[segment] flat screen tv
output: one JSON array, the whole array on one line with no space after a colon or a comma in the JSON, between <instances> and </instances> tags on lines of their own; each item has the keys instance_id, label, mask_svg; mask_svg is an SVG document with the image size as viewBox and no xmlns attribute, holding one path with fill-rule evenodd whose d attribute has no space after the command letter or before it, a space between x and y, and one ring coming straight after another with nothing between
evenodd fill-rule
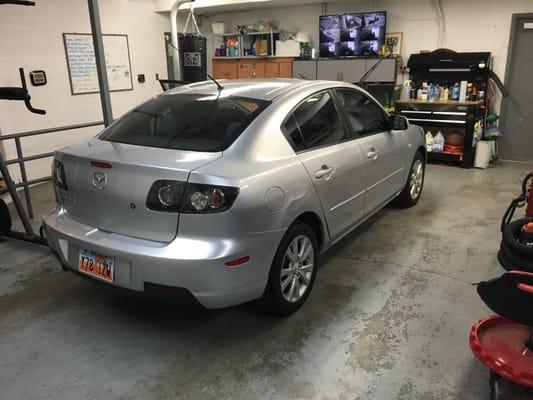
<instances>
[{"instance_id":1,"label":"flat screen tv","mask_svg":"<svg viewBox=\"0 0 533 400\"><path fill-rule=\"evenodd\" d=\"M320 16L319 24L320 36L320 57L366 56L371 55L378 54L385 40L386 20L386 11L378 12L356 13L349 14Z\"/></svg>"}]
</instances>

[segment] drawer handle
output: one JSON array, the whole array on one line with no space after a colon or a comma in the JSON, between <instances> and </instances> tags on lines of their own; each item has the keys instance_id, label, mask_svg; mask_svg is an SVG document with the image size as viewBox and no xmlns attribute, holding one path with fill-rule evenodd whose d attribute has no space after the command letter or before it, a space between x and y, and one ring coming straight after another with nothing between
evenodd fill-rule
<instances>
[{"instance_id":1,"label":"drawer handle","mask_svg":"<svg viewBox=\"0 0 533 400\"><path fill-rule=\"evenodd\" d=\"M409 113L414 114L430 114L433 112L429 111L425 111L409 110L401 110L401 113L405 113L405 114Z\"/></svg>"},{"instance_id":2,"label":"drawer handle","mask_svg":"<svg viewBox=\"0 0 533 400\"><path fill-rule=\"evenodd\" d=\"M462 120L450 120L430 119L412 118L408 118L409 121L420 122L432 122L439 123L458 124L465 124L466 122Z\"/></svg>"},{"instance_id":3,"label":"drawer handle","mask_svg":"<svg viewBox=\"0 0 533 400\"><path fill-rule=\"evenodd\" d=\"M465 116L468 114L465 112L446 112L434 111L433 113L437 115L454 115L461 116Z\"/></svg>"}]
</instances>

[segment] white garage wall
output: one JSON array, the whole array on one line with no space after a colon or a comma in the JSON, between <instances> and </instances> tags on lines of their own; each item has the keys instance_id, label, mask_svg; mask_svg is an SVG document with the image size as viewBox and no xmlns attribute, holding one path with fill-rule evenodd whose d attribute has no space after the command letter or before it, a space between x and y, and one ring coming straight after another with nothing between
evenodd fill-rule
<instances>
[{"instance_id":1,"label":"white garage wall","mask_svg":"<svg viewBox=\"0 0 533 400\"><path fill-rule=\"evenodd\" d=\"M44 116L29 113L22 102L0 101L0 132L5 134L100 120L102 116L99 94L91 94L71 96L62 33L67 32L90 33L87 0L36 0L37 6L31 7L5 5L0 7L0 86L20 86L18 68L22 66L26 72L36 69L43 69L47 72L48 84L40 87L33 87L28 83L33 106L45 108L48 113ZM170 30L168 15L154 13L152 0L99 0L102 29L103 33L119 33L128 35L134 91L111 92L112 109L115 118L136 105L161 91L159 83L154 79L157 72L162 79L167 76L164 42L164 32ZM102 127L94 127L81 130L50 134L22 140L26 155L54 150L95 135ZM34 178L48 175L50 170L50 159L29 163L29 177ZM10 144L5 148L8 158L16 158L14 146ZM136 81L139 73L145 74L146 82L142 84ZM18 168L12 166L11 171L15 180L19 177Z\"/></svg>"},{"instance_id":2,"label":"white garage wall","mask_svg":"<svg viewBox=\"0 0 533 400\"><path fill-rule=\"evenodd\" d=\"M23 66L27 72L37 68L46 70L49 82L45 87L30 87L34 106L47 108L47 116L41 116L28 113L21 102L0 101L0 132L4 134L102 119L98 94L71 96L62 37L62 32L90 32L86 0L37 0L37 7L0 6L0 86L18 85L18 67ZM168 13L155 13L152 0L99 0L103 33L124 33L128 35L134 85L133 91L111 93L114 117L118 117L130 108L160 91L159 85L155 80L155 72L166 77L166 64L162 32L170 31ZM533 0L442 0L447 29L446 35L441 45L459 51L491 51L494 56L494 68L503 80L508 46L511 14L522 12L533 12ZM362 0L331 2L327 5L327 14L375 10L386 10L388 14L388 32L404 32L403 55L405 62L411 53L424 49L432 50L439 47L437 22L431 0ZM322 5L267 8L211 15L211 20L225 21L228 30L234 24L250 23L259 19L278 21L281 28L290 31L307 30L314 39L314 47L318 45L318 16L322 14ZM59 148L94 135L100 128L90 128L83 130L49 135L23 140L27 155ZM29 163L29 174L31 178L48 175L50 161L46 160ZM209 19L202 18L201 30L208 36L208 55L212 55L212 37ZM147 83L139 84L136 80L137 73L145 73ZM10 145L5 149L9 158L15 157L14 147ZM18 179L18 168L12 168L13 176ZM208 72L212 68L209 61Z\"/></svg>"},{"instance_id":3,"label":"white garage wall","mask_svg":"<svg viewBox=\"0 0 533 400\"><path fill-rule=\"evenodd\" d=\"M348 1L330 2L327 7L328 14L377 10L386 10L388 14L388 32L404 32L402 54L405 63L410 54L424 49L433 50L443 46L458 51L491 51L494 56L494 68L503 81L512 13L533 12L533 0L441 0L447 29L447 34L440 46L438 42L438 27L432 0L360 0L358 1ZM309 32L314 40L314 47L318 48L318 18L322 13L322 5L300 6L257 9L252 11L224 13L212 16L212 20L226 22L226 29L230 29L235 24L248 24L260 19L267 21L277 20L281 29L292 31L303 30ZM206 24L201 27L204 32L211 32L205 19Z\"/></svg>"}]
</instances>

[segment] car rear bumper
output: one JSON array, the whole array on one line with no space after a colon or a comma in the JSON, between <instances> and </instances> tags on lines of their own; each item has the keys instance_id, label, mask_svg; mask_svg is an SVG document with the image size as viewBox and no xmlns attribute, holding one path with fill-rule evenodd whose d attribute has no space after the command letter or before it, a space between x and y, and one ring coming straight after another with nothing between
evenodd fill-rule
<instances>
[{"instance_id":1,"label":"car rear bumper","mask_svg":"<svg viewBox=\"0 0 533 400\"><path fill-rule=\"evenodd\" d=\"M104 283L143 293L147 287L157 286L187 289L205 308L221 308L249 301L260 297L265 289L272 260L285 230L256 233L246 233L236 234L234 229L228 229L228 235L220 235L216 238L208 235L204 237L198 236L197 229L193 237L180 233L170 244L135 238L104 231L78 222L69 217L62 209L52 208L43 218L45 235L50 247L58 257L64 268L78 272L78 264L80 249L88 249L101 254L115 257L115 274L113 283ZM248 262L235 267L225 266L226 262L245 256L251 257Z\"/></svg>"}]
</instances>

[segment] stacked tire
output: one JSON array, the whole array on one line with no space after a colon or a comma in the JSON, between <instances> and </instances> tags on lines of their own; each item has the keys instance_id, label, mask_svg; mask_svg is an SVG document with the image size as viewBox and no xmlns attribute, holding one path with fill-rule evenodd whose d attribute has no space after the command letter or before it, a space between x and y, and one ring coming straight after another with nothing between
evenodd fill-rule
<instances>
[{"instance_id":1,"label":"stacked tire","mask_svg":"<svg viewBox=\"0 0 533 400\"><path fill-rule=\"evenodd\" d=\"M500 264L507 270L521 270L529 272L533 272L533 241L529 235L531 234L523 231L523 227L529 223L533 223L533 218L522 218L505 225L502 234L502 239L498 256Z\"/></svg>"}]
</instances>

